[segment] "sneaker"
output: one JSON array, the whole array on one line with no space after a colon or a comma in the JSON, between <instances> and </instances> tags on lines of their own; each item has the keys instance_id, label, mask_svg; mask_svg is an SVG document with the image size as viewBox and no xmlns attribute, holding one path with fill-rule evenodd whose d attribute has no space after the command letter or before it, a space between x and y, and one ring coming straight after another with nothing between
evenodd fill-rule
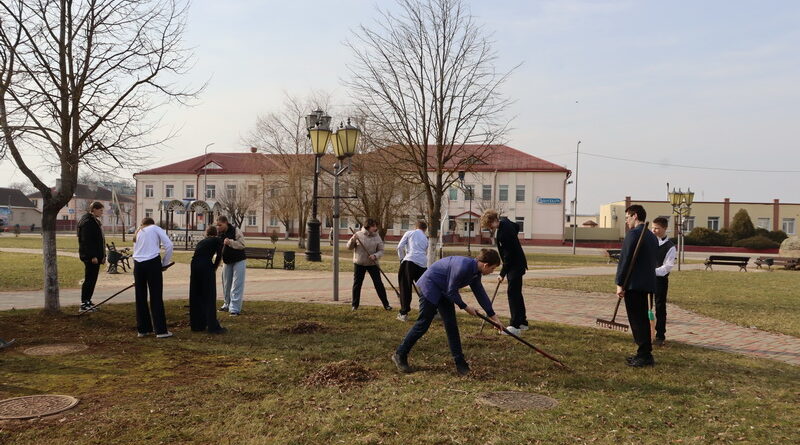
<instances>
[{"instance_id":1,"label":"sneaker","mask_svg":"<svg viewBox=\"0 0 800 445\"><path fill-rule=\"evenodd\" d=\"M633 367L639 367L654 366L655 362L654 358L651 356L647 357L635 357L631 360L626 362L627 365Z\"/></svg>"},{"instance_id":2,"label":"sneaker","mask_svg":"<svg viewBox=\"0 0 800 445\"><path fill-rule=\"evenodd\" d=\"M96 312L98 309L94 307L94 305L90 302L86 302L88 303L83 303L81 304L79 309L79 313L88 312Z\"/></svg>"},{"instance_id":3,"label":"sneaker","mask_svg":"<svg viewBox=\"0 0 800 445\"><path fill-rule=\"evenodd\" d=\"M519 326L519 330L521 331L525 331L529 330L529 325L527 324L522 324Z\"/></svg>"},{"instance_id":4,"label":"sneaker","mask_svg":"<svg viewBox=\"0 0 800 445\"><path fill-rule=\"evenodd\" d=\"M358 306L351 306L351 311L356 311L358 308Z\"/></svg>"},{"instance_id":5,"label":"sneaker","mask_svg":"<svg viewBox=\"0 0 800 445\"><path fill-rule=\"evenodd\" d=\"M408 315L406 314L399 313L396 318L398 320L403 322L407 322L408 320Z\"/></svg>"},{"instance_id":6,"label":"sneaker","mask_svg":"<svg viewBox=\"0 0 800 445\"><path fill-rule=\"evenodd\" d=\"M384 306L384 309L387 311L391 311L392 309L392 307L388 305Z\"/></svg>"},{"instance_id":7,"label":"sneaker","mask_svg":"<svg viewBox=\"0 0 800 445\"><path fill-rule=\"evenodd\" d=\"M240 312L231 312L228 314L232 317L236 317L240 315Z\"/></svg>"},{"instance_id":8,"label":"sneaker","mask_svg":"<svg viewBox=\"0 0 800 445\"><path fill-rule=\"evenodd\" d=\"M140 332L137 333L137 337L139 338L143 338L149 335L153 334L152 330L151 332L144 333Z\"/></svg>"},{"instance_id":9,"label":"sneaker","mask_svg":"<svg viewBox=\"0 0 800 445\"><path fill-rule=\"evenodd\" d=\"M157 338L161 339L162 338L168 338L173 336L174 335L172 332L168 331L166 332L161 334L157 334L156 337Z\"/></svg>"},{"instance_id":10,"label":"sneaker","mask_svg":"<svg viewBox=\"0 0 800 445\"><path fill-rule=\"evenodd\" d=\"M403 357L396 353L391 356L392 363L393 362L398 370L403 373L408 373L413 372L407 361L407 357Z\"/></svg>"},{"instance_id":11,"label":"sneaker","mask_svg":"<svg viewBox=\"0 0 800 445\"><path fill-rule=\"evenodd\" d=\"M456 369L458 374L462 376L469 374L470 370L470 369L469 365L465 362L461 363L456 363Z\"/></svg>"},{"instance_id":12,"label":"sneaker","mask_svg":"<svg viewBox=\"0 0 800 445\"><path fill-rule=\"evenodd\" d=\"M517 336L521 336L521 329L513 327L514 326L509 326L505 329L509 332ZM504 335L509 335L504 331L498 331L499 334Z\"/></svg>"},{"instance_id":13,"label":"sneaker","mask_svg":"<svg viewBox=\"0 0 800 445\"><path fill-rule=\"evenodd\" d=\"M224 305L218 309L218 311L223 312L228 312L229 309L228 306Z\"/></svg>"},{"instance_id":14,"label":"sneaker","mask_svg":"<svg viewBox=\"0 0 800 445\"><path fill-rule=\"evenodd\" d=\"M665 342L665 339L663 338L655 338L654 342L653 340L653 345L658 346L664 346Z\"/></svg>"}]
</instances>

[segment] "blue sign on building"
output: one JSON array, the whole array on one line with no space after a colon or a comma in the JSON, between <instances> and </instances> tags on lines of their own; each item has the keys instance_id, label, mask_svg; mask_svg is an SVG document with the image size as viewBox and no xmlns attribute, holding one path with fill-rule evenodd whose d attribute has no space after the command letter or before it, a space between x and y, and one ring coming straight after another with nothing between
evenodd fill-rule
<instances>
[{"instance_id":1,"label":"blue sign on building","mask_svg":"<svg viewBox=\"0 0 800 445\"><path fill-rule=\"evenodd\" d=\"M559 198L549 198L537 197L537 204L554 205L561 204L563 199Z\"/></svg>"}]
</instances>

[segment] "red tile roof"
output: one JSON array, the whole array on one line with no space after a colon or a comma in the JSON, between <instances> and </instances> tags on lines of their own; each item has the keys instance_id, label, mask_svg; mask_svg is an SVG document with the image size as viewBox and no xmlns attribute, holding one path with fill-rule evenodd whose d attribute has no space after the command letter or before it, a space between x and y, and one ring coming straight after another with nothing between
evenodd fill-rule
<instances>
[{"instance_id":1,"label":"red tile roof","mask_svg":"<svg viewBox=\"0 0 800 445\"><path fill-rule=\"evenodd\" d=\"M276 156L248 152L246 153L209 153L164 166L138 172L134 176L141 175L182 174L200 174L205 173L209 175L226 174L257 174L267 171L279 171L278 165L269 157ZM204 170L204 166L213 162L220 166L220 169L210 169Z\"/></svg>"},{"instance_id":2,"label":"red tile roof","mask_svg":"<svg viewBox=\"0 0 800 445\"><path fill-rule=\"evenodd\" d=\"M470 171L481 172L499 171L510 172L570 172L566 168L502 144L485 146L477 145L465 145L463 152L465 155L458 159L453 159L445 167L453 168L461 160L465 158L469 158L471 152L477 152L482 155L471 166ZM434 154L432 150L429 153L429 158L431 163L435 163Z\"/></svg>"}]
</instances>

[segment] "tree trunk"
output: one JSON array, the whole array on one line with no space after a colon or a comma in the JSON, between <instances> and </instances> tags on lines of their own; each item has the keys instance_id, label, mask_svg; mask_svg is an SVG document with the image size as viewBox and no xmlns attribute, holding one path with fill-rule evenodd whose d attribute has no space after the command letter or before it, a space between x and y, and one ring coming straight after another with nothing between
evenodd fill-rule
<instances>
[{"instance_id":1,"label":"tree trunk","mask_svg":"<svg viewBox=\"0 0 800 445\"><path fill-rule=\"evenodd\" d=\"M57 259L56 246L55 226L58 209L50 205L49 200L46 200L43 207L42 218L43 255L44 277L44 311L50 313L60 312L59 291Z\"/></svg>"}]
</instances>

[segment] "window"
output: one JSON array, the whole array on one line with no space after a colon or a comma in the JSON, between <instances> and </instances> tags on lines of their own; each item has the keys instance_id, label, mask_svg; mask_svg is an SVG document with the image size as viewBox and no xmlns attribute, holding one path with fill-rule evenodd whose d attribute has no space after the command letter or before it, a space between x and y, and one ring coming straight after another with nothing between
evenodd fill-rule
<instances>
[{"instance_id":1,"label":"window","mask_svg":"<svg viewBox=\"0 0 800 445\"><path fill-rule=\"evenodd\" d=\"M449 190L449 200L452 201L456 201L458 198L458 191L456 187L452 187L452 185Z\"/></svg>"},{"instance_id":2,"label":"window","mask_svg":"<svg viewBox=\"0 0 800 445\"><path fill-rule=\"evenodd\" d=\"M517 185L516 188L516 201L519 202L524 202L525 200L525 185Z\"/></svg>"},{"instance_id":3,"label":"window","mask_svg":"<svg viewBox=\"0 0 800 445\"><path fill-rule=\"evenodd\" d=\"M492 186L490 185L483 185L482 188L482 199L485 201L490 201L492 198Z\"/></svg>"},{"instance_id":4,"label":"window","mask_svg":"<svg viewBox=\"0 0 800 445\"><path fill-rule=\"evenodd\" d=\"M683 221L685 228L684 232L690 232L694 229L695 225L695 217L693 216L688 216L690 217L685 217Z\"/></svg>"},{"instance_id":5,"label":"window","mask_svg":"<svg viewBox=\"0 0 800 445\"><path fill-rule=\"evenodd\" d=\"M784 218L782 221L782 230L788 235L794 235L795 233L795 219L793 218Z\"/></svg>"},{"instance_id":6,"label":"window","mask_svg":"<svg viewBox=\"0 0 800 445\"><path fill-rule=\"evenodd\" d=\"M463 228L464 232L470 232L473 234L475 233L474 226L475 223L473 222L465 221L463 225Z\"/></svg>"},{"instance_id":7,"label":"window","mask_svg":"<svg viewBox=\"0 0 800 445\"><path fill-rule=\"evenodd\" d=\"M761 228L768 230L770 230L770 218L763 218L759 217L758 219L757 217L757 222L756 227Z\"/></svg>"},{"instance_id":8,"label":"window","mask_svg":"<svg viewBox=\"0 0 800 445\"><path fill-rule=\"evenodd\" d=\"M340 229L344 229L348 228L348 218L346 217L342 217L340 218L339 227Z\"/></svg>"},{"instance_id":9,"label":"window","mask_svg":"<svg viewBox=\"0 0 800 445\"><path fill-rule=\"evenodd\" d=\"M465 186L464 197L465 201L469 200L470 201L474 199L474 185L467 185Z\"/></svg>"},{"instance_id":10,"label":"window","mask_svg":"<svg viewBox=\"0 0 800 445\"><path fill-rule=\"evenodd\" d=\"M206 185L206 194L205 192L206 199L215 199L216 197L216 189L215 185L211 184L210 185Z\"/></svg>"},{"instance_id":11,"label":"window","mask_svg":"<svg viewBox=\"0 0 800 445\"><path fill-rule=\"evenodd\" d=\"M503 202L508 201L508 185L499 185L499 193L498 200Z\"/></svg>"},{"instance_id":12,"label":"window","mask_svg":"<svg viewBox=\"0 0 800 445\"><path fill-rule=\"evenodd\" d=\"M154 189L153 185L145 185L145 198L150 198L154 197Z\"/></svg>"},{"instance_id":13,"label":"window","mask_svg":"<svg viewBox=\"0 0 800 445\"><path fill-rule=\"evenodd\" d=\"M234 184L229 184L227 185L226 186L226 196L231 199L235 199L237 186Z\"/></svg>"},{"instance_id":14,"label":"window","mask_svg":"<svg viewBox=\"0 0 800 445\"><path fill-rule=\"evenodd\" d=\"M174 185L172 184L169 184L165 185L165 197L168 198L173 198L174 196Z\"/></svg>"},{"instance_id":15,"label":"window","mask_svg":"<svg viewBox=\"0 0 800 445\"><path fill-rule=\"evenodd\" d=\"M518 225L520 233L524 231L524 217L516 217L515 219L515 223Z\"/></svg>"},{"instance_id":16,"label":"window","mask_svg":"<svg viewBox=\"0 0 800 445\"><path fill-rule=\"evenodd\" d=\"M251 226L255 226L257 225L256 212L255 210L249 210L247 216L247 225Z\"/></svg>"},{"instance_id":17,"label":"window","mask_svg":"<svg viewBox=\"0 0 800 445\"><path fill-rule=\"evenodd\" d=\"M278 221L277 217L271 215L269 225L272 226L278 226Z\"/></svg>"},{"instance_id":18,"label":"window","mask_svg":"<svg viewBox=\"0 0 800 445\"><path fill-rule=\"evenodd\" d=\"M408 230L410 226L410 221L408 216L402 216L401 219L401 229L404 230Z\"/></svg>"},{"instance_id":19,"label":"window","mask_svg":"<svg viewBox=\"0 0 800 445\"><path fill-rule=\"evenodd\" d=\"M67 220L69 219L69 215L62 215L62 220Z\"/></svg>"},{"instance_id":20,"label":"window","mask_svg":"<svg viewBox=\"0 0 800 445\"><path fill-rule=\"evenodd\" d=\"M193 184L189 184L185 186L185 195L184 197L188 199L190 198L194 198L195 196L195 189Z\"/></svg>"},{"instance_id":21,"label":"window","mask_svg":"<svg viewBox=\"0 0 800 445\"><path fill-rule=\"evenodd\" d=\"M711 230L718 231L719 229L719 217L708 217L707 227Z\"/></svg>"},{"instance_id":22,"label":"window","mask_svg":"<svg viewBox=\"0 0 800 445\"><path fill-rule=\"evenodd\" d=\"M153 209L145 209L145 217L148 218L152 218L153 214Z\"/></svg>"},{"instance_id":23,"label":"window","mask_svg":"<svg viewBox=\"0 0 800 445\"><path fill-rule=\"evenodd\" d=\"M455 231L457 226L456 220L454 216L449 216L448 219L448 230L451 231Z\"/></svg>"}]
</instances>

